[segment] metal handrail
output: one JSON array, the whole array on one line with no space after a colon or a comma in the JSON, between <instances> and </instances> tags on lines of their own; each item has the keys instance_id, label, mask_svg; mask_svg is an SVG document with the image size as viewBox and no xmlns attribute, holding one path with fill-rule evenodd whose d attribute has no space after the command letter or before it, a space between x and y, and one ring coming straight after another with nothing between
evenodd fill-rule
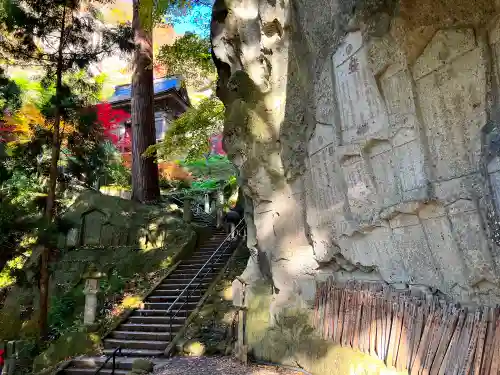
<instances>
[{"instance_id":1,"label":"metal handrail","mask_svg":"<svg viewBox=\"0 0 500 375\"><path fill-rule=\"evenodd\" d=\"M95 375L99 374L100 372L110 360L112 358L113 361L112 370L111 374L114 375L115 371L116 363L116 353L119 352L121 356L121 352L122 348L120 347L119 347L115 349L112 354L107 357L107 358L96 371L94 374Z\"/></svg>"},{"instance_id":2,"label":"metal handrail","mask_svg":"<svg viewBox=\"0 0 500 375\"><path fill-rule=\"evenodd\" d=\"M237 232L244 222L244 219L241 219L231 232L227 235L223 241L196 274L190 281L183 290L178 296L171 304L165 313L167 315L172 312L175 305L181 298L184 294L193 284L198 277L215 256L218 252L219 254L215 262L217 262L224 253L220 251L224 244L228 245L224 248L224 251L228 249L230 244L232 244L232 241L228 241L228 239L233 239L235 232ZM189 302L189 297L200 287L201 283L204 279L208 273L208 270L203 276L197 283L195 288L191 290L191 293L185 297L186 299L173 315L171 315L169 320L170 326L170 331L172 334L172 321L177 315L184 305ZM209 270L213 270L213 266L212 268ZM188 315L186 311L186 317Z\"/></svg>"}]
</instances>

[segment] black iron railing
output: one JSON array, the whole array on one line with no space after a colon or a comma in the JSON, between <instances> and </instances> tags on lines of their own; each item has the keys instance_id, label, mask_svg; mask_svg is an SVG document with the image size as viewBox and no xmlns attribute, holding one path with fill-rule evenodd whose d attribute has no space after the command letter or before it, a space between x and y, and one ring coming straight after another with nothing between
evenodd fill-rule
<instances>
[{"instance_id":1,"label":"black iron railing","mask_svg":"<svg viewBox=\"0 0 500 375\"><path fill-rule=\"evenodd\" d=\"M116 360L116 356L118 352L121 356L121 347L118 347L112 352L100 366L96 371L94 374L95 375L99 374L101 370L105 367L108 362L112 359L112 365L111 374L113 375L115 374Z\"/></svg>"},{"instance_id":2,"label":"black iron railing","mask_svg":"<svg viewBox=\"0 0 500 375\"><path fill-rule=\"evenodd\" d=\"M226 237L224 240L205 263L168 308L165 314L169 316L170 333L173 333L172 329L173 321L179 314L182 309L185 305L189 306L189 302L193 295L198 291L208 274L212 273L215 265L220 259L234 244L236 238L238 238L244 226L244 220L242 219ZM187 319L189 315L188 307L186 307L185 314L185 318ZM178 308L174 309L174 306L182 300L182 302Z\"/></svg>"}]
</instances>

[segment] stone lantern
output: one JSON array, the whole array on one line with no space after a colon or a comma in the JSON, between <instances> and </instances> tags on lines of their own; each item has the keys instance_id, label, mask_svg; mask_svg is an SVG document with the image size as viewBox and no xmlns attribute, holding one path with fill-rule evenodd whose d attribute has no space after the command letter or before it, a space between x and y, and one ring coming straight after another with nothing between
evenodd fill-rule
<instances>
[{"instance_id":1,"label":"stone lantern","mask_svg":"<svg viewBox=\"0 0 500 375\"><path fill-rule=\"evenodd\" d=\"M85 281L84 293L85 295L84 321L84 325L89 326L94 325L96 317L97 301L97 294L99 291L99 281L104 275L104 274L96 270L95 266L91 265L88 270L83 277Z\"/></svg>"}]
</instances>

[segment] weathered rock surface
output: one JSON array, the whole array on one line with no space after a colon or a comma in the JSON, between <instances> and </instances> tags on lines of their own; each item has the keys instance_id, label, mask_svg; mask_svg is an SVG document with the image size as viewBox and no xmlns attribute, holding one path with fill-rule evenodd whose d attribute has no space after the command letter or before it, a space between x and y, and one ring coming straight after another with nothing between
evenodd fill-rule
<instances>
[{"instance_id":1,"label":"weathered rock surface","mask_svg":"<svg viewBox=\"0 0 500 375\"><path fill-rule=\"evenodd\" d=\"M212 27L213 55L219 71L218 93L227 107L224 139L226 151L239 168L246 195L251 198L249 246L254 253L242 278L250 284L260 278L270 278L275 286L271 309L274 313L285 307L311 304L315 281L333 273L340 280L355 278L429 287L459 301L492 305L500 302L500 218L500 2L488 0L293 0L215 0Z\"/></svg>"}]
</instances>

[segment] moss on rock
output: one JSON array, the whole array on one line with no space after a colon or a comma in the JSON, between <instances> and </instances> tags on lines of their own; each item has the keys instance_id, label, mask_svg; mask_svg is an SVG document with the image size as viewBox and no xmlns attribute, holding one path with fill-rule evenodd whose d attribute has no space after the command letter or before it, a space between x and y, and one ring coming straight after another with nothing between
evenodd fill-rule
<instances>
[{"instance_id":1,"label":"moss on rock","mask_svg":"<svg viewBox=\"0 0 500 375\"><path fill-rule=\"evenodd\" d=\"M311 325L311 311L304 309L286 309L271 322L269 311L272 298L270 285L261 282L251 289L252 296L248 306L246 330L247 334L247 341L251 354L258 359L295 366L299 366L316 375L323 375L368 374L373 375L382 374L386 375L397 374L396 370L388 368L381 360L356 350L341 347L319 337Z\"/></svg>"},{"instance_id":2,"label":"moss on rock","mask_svg":"<svg viewBox=\"0 0 500 375\"><path fill-rule=\"evenodd\" d=\"M63 361L78 355L91 355L99 353L101 341L98 335L81 330L76 332L69 332L63 335L50 345L48 349L34 359L33 369L35 373L54 366Z\"/></svg>"},{"instance_id":3,"label":"moss on rock","mask_svg":"<svg viewBox=\"0 0 500 375\"><path fill-rule=\"evenodd\" d=\"M153 372L154 366L154 365L151 361L144 359L136 359L132 364L132 373L137 374L147 374Z\"/></svg>"}]
</instances>

